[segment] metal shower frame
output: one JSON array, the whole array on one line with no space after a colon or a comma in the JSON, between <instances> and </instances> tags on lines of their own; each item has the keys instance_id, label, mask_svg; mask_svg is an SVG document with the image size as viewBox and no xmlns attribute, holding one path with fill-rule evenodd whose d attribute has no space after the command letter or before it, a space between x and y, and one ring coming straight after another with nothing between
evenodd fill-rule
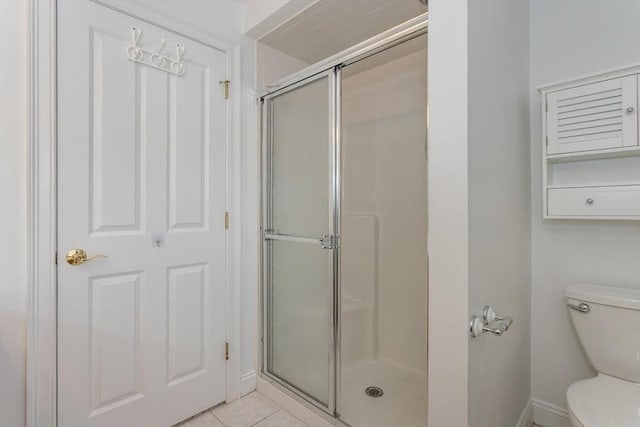
<instances>
[{"instance_id":1,"label":"metal shower frame","mask_svg":"<svg viewBox=\"0 0 640 427\"><path fill-rule=\"evenodd\" d=\"M341 194L340 158L341 142L341 69L347 66L427 33L428 29L428 13L424 13L404 23L287 77L268 87L259 94L260 116L261 214L260 237L262 241L260 257L260 311L259 376L289 394L301 403L323 416L335 420L339 417L341 344L340 339L340 310L341 304L340 281L339 244L331 246L333 271L329 285L331 290L330 338L329 373L329 400L327 406L291 384L271 373L267 370L268 334L268 293L266 288L270 282L269 271L270 263L268 245L269 240L293 240L287 236L265 235L266 226L270 223L271 199L269 184L271 180L271 131L273 121L272 110L269 106L273 99L290 91L326 77L329 85L330 122L329 161L330 180L329 185L329 231L339 243L340 232ZM312 241L308 243L322 243L313 239L301 239Z\"/></svg>"}]
</instances>

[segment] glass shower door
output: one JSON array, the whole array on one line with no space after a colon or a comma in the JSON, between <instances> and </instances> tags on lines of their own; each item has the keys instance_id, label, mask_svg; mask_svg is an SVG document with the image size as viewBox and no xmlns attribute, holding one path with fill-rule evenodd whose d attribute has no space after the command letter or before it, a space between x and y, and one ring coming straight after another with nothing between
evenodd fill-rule
<instances>
[{"instance_id":1,"label":"glass shower door","mask_svg":"<svg viewBox=\"0 0 640 427\"><path fill-rule=\"evenodd\" d=\"M310 78L263 98L263 130L265 134L263 152L264 193L263 208L263 274L264 288L263 373L271 379L310 398L318 406L331 413L335 410L335 356L333 350L336 337L334 325L336 261L335 203L336 199L334 132L336 85L335 75L333 71Z\"/></svg>"}]
</instances>

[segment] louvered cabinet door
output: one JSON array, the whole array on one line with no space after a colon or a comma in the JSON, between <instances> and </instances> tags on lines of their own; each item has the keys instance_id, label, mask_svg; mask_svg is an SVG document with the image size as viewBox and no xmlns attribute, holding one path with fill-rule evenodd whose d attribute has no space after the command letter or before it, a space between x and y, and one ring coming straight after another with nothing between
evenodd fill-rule
<instances>
[{"instance_id":1,"label":"louvered cabinet door","mask_svg":"<svg viewBox=\"0 0 640 427\"><path fill-rule=\"evenodd\" d=\"M638 145L638 75L632 75L547 93L547 155L625 147Z\"/></svg>"}]
</instances>

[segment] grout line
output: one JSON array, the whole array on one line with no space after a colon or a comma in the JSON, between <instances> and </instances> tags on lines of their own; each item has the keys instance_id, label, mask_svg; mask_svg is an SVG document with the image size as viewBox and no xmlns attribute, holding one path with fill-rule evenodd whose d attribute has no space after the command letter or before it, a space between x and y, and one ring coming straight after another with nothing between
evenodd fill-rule
<instances>
[{"instance_id":1,"label":"grout line","mask_svg":"<svg viewBox=\"0 0 640 427\"><path fill-rule=\"evenodd\" d=\"M281 406L267 397L261 394L256 391L254 391L233 402L239 402L243 400L252 394L256 394L264 398L274 404L277 408L276 410L268 414L251 425L252 427L268 418L278 412L282 410ZM208 410L207 410L214 418L220 422L223 426L228 427L222 420L213 413L213 410L223 406L229 405L224 403L217 406Z\"/></svg>"},{"instance_id":2,"label":"grout line","mask_svg":"<svg viewBox=\"0 0 640 427\"><path fill-rule=\"evenodd\" d=\"M252 427L256 425L265 420L271 416L282 410L282 408L278 407L279 408L275 411L267 415L255 423L251 425Z\"/></svg>"},{"instance_id":3,"label":"grout line","mask_svg":"<svg viewBox=\"0 0 640 427\"><path fill-rule=\"evenodd\" d=\"M257 391L254 391L250 394L255 393L260 396L268 400L278 407L280 409L282 409L282 407L277 403L273 400L271 399L267 396Z\"/></svg>"},{"instance_id":4,"label":"grout line","mask_svg":"<svg viewBox=\"0 0 640 427\"><path fill-rule=\"evenodd\" d=\"M286 411L287 413L297 420L300 421L303 425L308 427L308 424L290 412Z\"/></svg>"},{"instance_id":5,"label":"grout line","mask_svg":"<svg viewBox=\"0 0 640 427\"><path fill-rule=\"evenodd\" d=\"M210 410L209 413L218 421L225 427L227 427L227 425L219 418L213 413L213 410Z\"/></svg>"}]
</instances>

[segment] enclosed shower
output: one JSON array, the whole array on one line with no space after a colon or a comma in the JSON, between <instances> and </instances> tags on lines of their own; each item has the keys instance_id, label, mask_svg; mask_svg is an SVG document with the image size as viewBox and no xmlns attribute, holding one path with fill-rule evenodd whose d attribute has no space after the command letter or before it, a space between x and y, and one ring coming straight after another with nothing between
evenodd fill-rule
<instances>
[{"instance_id":1,"label":"enclosed shower","mask_svg":"<svg viewBox=\"0 0 640 427\"><path fill-rule=\"evenodd\" d=\"M426 24L421 24L351 50L337 60L313 67L266 92L261 98L262 124L262 297L261 376L329 417L354 427L426 427L427 409L427 174L426 144L427 108L427 45Z\"/></svg>"}]
</instances>

